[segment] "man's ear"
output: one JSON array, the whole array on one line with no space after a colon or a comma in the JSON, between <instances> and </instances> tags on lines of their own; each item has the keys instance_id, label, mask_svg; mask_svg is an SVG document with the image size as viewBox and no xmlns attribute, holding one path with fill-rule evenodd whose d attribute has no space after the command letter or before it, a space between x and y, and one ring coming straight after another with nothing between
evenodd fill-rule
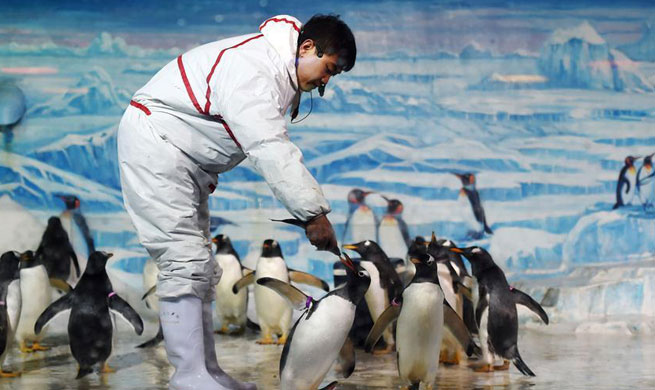
<instances>
[{"instance_id":1,"label":"man's ear","mask_svg":"<svg viewBox=\"0 0 655 390\"><path fill-rule=\"evenodd\" d=\"M311 39L305 39L300 45L299 50L299 54L304 55L305 55L310 52L312 52L315 47L314 41Z\"/></svg>"}]
</instances>

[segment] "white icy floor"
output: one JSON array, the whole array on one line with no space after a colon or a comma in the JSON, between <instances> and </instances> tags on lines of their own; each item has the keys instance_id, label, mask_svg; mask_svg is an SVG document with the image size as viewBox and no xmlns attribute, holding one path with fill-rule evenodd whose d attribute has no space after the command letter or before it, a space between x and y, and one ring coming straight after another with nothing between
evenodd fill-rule
<instances>
[{"instance_id":1,"label":"white icy floor","mask_svg":"<svg viewBox=\"0 0 655 390\"><path fill-rule=\"evenodd\" d=\"M436 389L568 389L655 389L655 336L585 335L561 335L551 329L546 333L529 328L520 332L519 347L524 360L538 376L534 378L524 377L513 366L509 372L474 373L463 365L456 367L440 367ZM14 379L0 378L1 388L38 390L53 389L167 389L167 379L172 373L162 346L147 350L134 349L134 345L150 336L154 331L154 325L148 322L145 336L138 337L124 329L119 331L114 352L108 363L118 371L111 374L98 375L94 373L76 381L77 366L69 351L65 334L47 337L43 342L55 346L52 350L24 356L14 350L7 362L12 369L23 367L23 376ZM282 346L262 346L255 344L256 334L248 333L242 337L216 336L216 344L222 368L240 379L256 382L261 390L278 389L278 367ZM395 355L373 356L358 350L358 361L356 370L350 378L340 381L339 389L398 389L402 385L397 376ZM331 371L323 385L336 378Z\"/></svg>"}]
</instances>

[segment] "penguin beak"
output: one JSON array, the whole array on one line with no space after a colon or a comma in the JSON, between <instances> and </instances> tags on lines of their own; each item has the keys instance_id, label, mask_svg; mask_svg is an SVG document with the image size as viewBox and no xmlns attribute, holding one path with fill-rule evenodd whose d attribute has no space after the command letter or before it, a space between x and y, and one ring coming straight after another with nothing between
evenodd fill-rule
<instances>
[{"instance_id":1,"label":"penguin beak","mask_svg":"<svg viewBox=\"0 0 655 390\"><path fill-rule=\"evenodd\" d=\"M415 257L410 257L410 261L414 264L418 264L421 263L420 259L419 259Z\"/></svg>"},{"instance_id":2,"label":"penguin beak","mask_svg":"<svg viewBox=\"0 0 655 390\"><path fill-rule=\"evenodd\" d=\"M212 238L212 243L218 243L218 239L214 238Z\"/></svg>"},{"instance_id":3,"label":"penguin beak","mask_svg":"<svg viewBox=\"0 0 655 390\"><path fill-rule=\"evenodd\" d=\"M356 270L354 264L351 259L347 254L343 253L343 256L340 256L339 258L342 264L343 264L347 267L354 272L356 272Z\"/></svg>"},{"instance_id":4,"label":"penguin beak","mask_svg":"<svg viewBox=\"0 0 655 390\"><path fill-rule=\"evenodd\" d=\"M464 254L464 251L458 248L449 248L450 251L453 252L461 254Z\"/></svg>"},{"instance_id":5,"label":"penguin beak","mask_svg":"<svg viewBox=\"0 0 655 390\"><path fill-rule=\"evenodd\" d=\"M357 250L357 245L351 244L346 244L348 245L343 245L343 247L344 249Z\"/></svg>"}]
</instances>

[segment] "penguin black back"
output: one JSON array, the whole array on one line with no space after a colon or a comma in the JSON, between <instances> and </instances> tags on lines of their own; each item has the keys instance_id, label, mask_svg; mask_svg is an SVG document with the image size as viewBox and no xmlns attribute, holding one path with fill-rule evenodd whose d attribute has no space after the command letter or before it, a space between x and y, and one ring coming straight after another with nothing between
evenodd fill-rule
<instances>
[{"instance_id":1,"label":"penguin black back","mask_svg":"<svg viewBox=\"0 0 655 390\"><path fill-rule=\"evenodd\" d=\"M380 286L388 291L389 301L391 301L402 293L403 285L398 274L397 273L388 257L376 242L369 240L368 240L353 244L344 245L344 249L350 249L355 251L361 256L363 260L372 262L376 267L380 275Z\"/></svg>"},{"instance_id":2,"label":"penguin black back","mask_svg":"<svg viewBox=\"0 0 655 390\"><path fill-rule=\"evenodd\" d=\"M76 273L79 278L80 270L76 255L70 242L67 234L62 225L61 220L57 217L50 217L47 226L35 255L40 258L46 268L49 277L64 280L68 279L70 275L70 265L72 260Z\"/></svg>"}]
</instances>

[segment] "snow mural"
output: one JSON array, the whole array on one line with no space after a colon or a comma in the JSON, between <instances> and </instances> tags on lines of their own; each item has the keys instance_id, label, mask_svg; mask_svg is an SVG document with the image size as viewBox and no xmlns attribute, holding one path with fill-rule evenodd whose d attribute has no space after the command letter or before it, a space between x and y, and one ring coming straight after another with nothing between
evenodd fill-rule
<instances>
[{"instance_id":1,"label":"snow mural","mask_svg":"<svg viewBox=\"0 0 655 390\"><path fill-rule=\"evenodd\" d=\"M141 273L147 258L123 209L116 160L116 127L131 95L167 62L196 45L225 37L252 32L269 16L288 12L304 20L316 12L338 13L354 30L359 51L355 69L331 80L323 99L304 97L300 116L313 109L307 120L289 127L289 135L303 150L307 166L318 179L334 210L329 216L339 236L349 240L353 232L345 232L349 209L348 196L353 187L372 192L365 200L381 221L388 208L383 196L403 202L402 215L412 237L435 232L462 245L476 244L488 249L513 282L547 303L555 321L560 313L573 311L575 321L605 321L614 316L655 315L655 184L645 158L655 152L655 11L647 1L616 5L610 2L574 2L565 10L547 5L495 8L483 1L467 5L390 1L380 8L373 2L337 0L324 10L302 2L203 4L187 7L183 1L165 10L154 1L143 1L134 10L108 0L103 7L67 2L43 2L38 10L9 0L10 13L0 13L0 119L16 116L20 103L4 97L2 91L19 88L25 94L22 120L0 125L5 136L0 154L0 214L4 220L0 251L35 248L49 216L62 214L66 206L57 194L77 195L97 248L115 253L109 266L134 301L143 293ZM268 221L289 216L247 162L220 177L220 186L210 199L212 214L234 224L218 224L214 231L229 235L246 265L254 266L262 240L272 237L280 241L290 266L332 280L332 255L315 252L299 229ZM490 232L472 230L469 221L472 206L462 191L473 186L479 194ZM615 210L617 181L628 156L640 157L626 170L630 196ZM636 319L630 326L642 331L647 327Z\"/></svg>"}]
</instances>

